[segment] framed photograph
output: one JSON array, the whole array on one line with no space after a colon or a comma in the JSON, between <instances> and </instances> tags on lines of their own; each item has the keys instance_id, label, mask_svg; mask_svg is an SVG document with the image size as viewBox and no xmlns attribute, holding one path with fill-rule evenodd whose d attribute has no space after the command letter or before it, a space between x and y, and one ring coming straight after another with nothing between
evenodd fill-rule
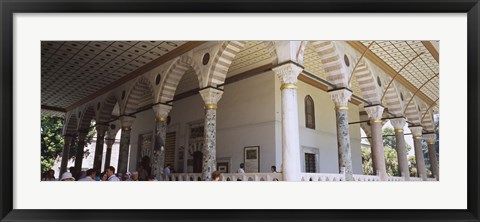
<instances>
[{"instance_id":1,"label":"framed photograph","mask_svg":"<svg viewBox=\"0 0 480 222\"><path fill-rule=\"evenodd\" d=\"M85 1L43 0L0 0L1 17L0 106L0 221L209 221L213 220L290 221L480 221L480 181L478 140L479 63L479 23L480 5L478 0L386 1L323 0L299 1L288 0L234 1L97 0ZM68 137L78 137L82 130L95 127L98 133L106 123L116 123L117 128L109 143L131 140L142 149L142 153L134 153L129 145L121 146L122 166L128 165L128 155L148 155L154 134L137 135L153 128L162 130L165 124L180 126L173 144L184 144L175 161L175 152L169 152L172 166L183 163L184 175L172 173L173 181L73 183L41 181L44 166L55 167L42 159L49 150L37 142L45 136L40 119L42 112L64 115L62 126L55 129L62 144L50 161L61 165L60 156L71 157L59 151L68 146ZM407 167L411 180L399 168L397 151L390 145L385 166L373 159L383 156L373 154L362 156L362 147L377 151L383 138L370 136L360 125L379 125L415 111L423 128L423 119L432 119L433 130L421 128L407 116L410 132L405 132L405 138L418 143L411 149L416 158L424 158L424 166L414 158ZM207 182L212 167L224 174L232 174L243 160L250 182ZM337 68L346 70L367 69L389 74L353 78L350 99L349 85L338 87L347 76L327 75ZM318 51L332 52L329 45L335 40L340 53L322 60ZM442 125L434 125L434 114L442 113ZM302 73L293 79L284 74L298 70ZM407 106L395 115L394 105ZM391 84L398 94L387 92ZM276 166L277 174L270 173L271 166ZM330 66L323 66L330 61L340 61ZM401 54L411 47L413 54ZM193 120L197 129L189 132ZM123 167L122 171L134 171L131 167ZM433 149L442 154L429 155ZM214 155L227 161L215 161ZM307 68L325 70L318 73ZM272 175L280 181L271 182ZM394 96L397 102L388 104ZM263 175L270 181L260 181ZM95 148L104 148L100 142ZM334 178L323 183L326 177ZM241 96L255 94L249 98Z\"/></svg>"},{"instance_id":2,"label":"framed photograph","mask_svg":"<svg viewBox=\"0 0 480 222\"><path fill-rule=\"evenodd\" d=\"M259 170L260 160L260 147L258 146L251 146L247 147L244 147L244 156L245 172L247 173L260 172Z\"/></svg>"}]
</instances>

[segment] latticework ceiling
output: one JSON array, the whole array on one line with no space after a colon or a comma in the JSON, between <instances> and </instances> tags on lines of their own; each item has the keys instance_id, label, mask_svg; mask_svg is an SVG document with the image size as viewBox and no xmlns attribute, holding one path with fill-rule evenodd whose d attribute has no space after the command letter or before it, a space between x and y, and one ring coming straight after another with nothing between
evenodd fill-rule
<instances>
[{"instance_id":1,"label":"latticework ceiling","mask_svg":"<svg viewBox=\"0 0 480 222\"><path fill-rule=\"evenodd\" d=\"M41 41L41 99L42 105L60 108L65 108L85 97L101 89L111 83L121 78L153 60L158 58L173 50L186 42L172 41L61 41Z\"/></svg>"},{"instance_id":2,"label":"latticework ceiling","mask_svg":"<svg viewBox=\"0 0 480 222\"><path fill-rule=\"evenodd\" d=\"M411 83L418 89L432 100L437 102L434 106L438 112L439 84L439 64L421 41L376 41L370 46L369 50L371 51L397 72ZM361 41L361 43L367 47L371 44L372 41Z\"/></svg>"}]
</instances>

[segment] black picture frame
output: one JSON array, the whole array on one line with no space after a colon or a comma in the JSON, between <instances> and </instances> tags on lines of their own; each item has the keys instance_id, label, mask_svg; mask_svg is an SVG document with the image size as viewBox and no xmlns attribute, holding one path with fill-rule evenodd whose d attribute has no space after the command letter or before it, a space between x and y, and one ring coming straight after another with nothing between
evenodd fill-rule
<instances>
[{"instance_id":1,"label":"black picture frame","mask_svg":"<svg viewBox=\"0 0 480 222\"><path fill-rule=\"evenodd\" d=\"M252 173L252 172L248 171L247 168L247 159L249 159L247 150L254 150L256 151L255 156L257 166L256 173L260 172L260 146L246 146L248 147L244 147L244 160L243 162L245 165L244 169L246 173Z\"/></svg>"},{"instance_id":2,"label":"black picture frame","mask_svg":"<svg viewBox=\"0 0 480 222\"><path fill-rule=\"evenodd\" d=\"M479 221L479 165L478 138L480 138L477 128L480 123L478 119L479 73L479 19L480 5L478 0L414 0L408 1L386 0L382 1L366 0L306 0L302 1L288 0L229 1L211 0L179 0L175 1L165 0L93 0L87 1L71 0L0 0L1 14L1 44L2 54L0 64L1 71L0 80L1 84L0 155L1 160L0 179L0 215L1 221L142 221L210 221L214 220L257 221L333 220L338 221L441 221ZM155 12L165 13L174 12L197 13L207 12L216 13L220 12L227 13L287 13L395 13L467 13L468 39L468 118L468 176L467 187L468 197L467 210L23 210L13 209L13 127L13 75L13 13L83 13L81 12L96 13L151 13Z\"/></svg>"}]
</instances>

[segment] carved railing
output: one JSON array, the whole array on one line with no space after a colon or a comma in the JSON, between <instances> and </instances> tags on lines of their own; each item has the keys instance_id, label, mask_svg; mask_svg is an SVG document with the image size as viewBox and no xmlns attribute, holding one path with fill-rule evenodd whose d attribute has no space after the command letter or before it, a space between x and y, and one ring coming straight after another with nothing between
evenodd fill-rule
<instances>
[{"instance_id":1,"label":"carved railing","mask_svg":"<svg viewBox=\"0 0 480 222\"><path fill-rule=\"evenodd\" d=\"M221 182L222 181L281 181L283 177L281 173L222 173L220 177Z\"/></svg>"},{"instance_id":2,"label":"carved railing","mask_svg":"<svg viewBox=\"0 0 480 222\"><path fill-rule=\"evenodd\" d=\"M320 181L345 181L345 176L342 174L334 174L316 173L302 173L301 176L301 181L313 181L311 182Z\"/></svg>"},{"instance_id":3,"label":"carved railing","mask_svg":"<svg viewBox=\"0 0 480 222\"><path fill-rule=\"evenodd\" d=\"M405 178L403 177L399 177L391 176L387 178L387 181L405 181Z\"/></svg>"},{"instance_id":4,"label":"carved railing","mask_svg":"<svg viewBox=\"0 0 480 222\"><path fill-rule=\"evenodd\" d=\"M422 178L418 177L410 177L410 181L423 181Z\"/></svg>"},{"instance_id":5,"label":"carved railing","mask_svg":"<svg viewBox=\"0 0 480 222\"><path fill-rule=\"evenodd\" d=\"M373 175L362 175L354 174L353 177L354 175L354 180L357 181L365 182L372 181L380 181L380 180L379 176Z\"/></svg>"},{"instance_id":6,"label":"carved railing","mask_svg":"<svg viewBox=\"0 0 480 222\"><path fill-rule=\"evenodd\" d=\"M161 177L164 177L163 181L202 181L202 174L200 173L172 173L165 177L164 175ZM162 180L162 179L163 178L159 179Z\"/></svg>"}]
</instances>

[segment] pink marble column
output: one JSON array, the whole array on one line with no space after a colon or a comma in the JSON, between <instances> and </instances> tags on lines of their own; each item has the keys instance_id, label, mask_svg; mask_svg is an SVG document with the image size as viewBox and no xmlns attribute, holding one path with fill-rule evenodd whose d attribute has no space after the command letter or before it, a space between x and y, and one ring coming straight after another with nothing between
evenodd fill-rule
<instances>
[{"instance_id":1,"label":"pink marble column","mask_svg":"<svg viewBox=\"0 0 480 222\"><path fill-rule=\"evenodd\" d=\"M67 171L68 161L70 156L69 152L73 137L72 135L65 135L64 138L64 147L62 153L62 158L61 163L59 179L63 173Z\"/></svg>"},{"instance_id":2,"label":"pink marble column","mask_svg":"<svg viewBox=\"0 0 480 222\"><path fill-rule=\"evenodd\" d=\"M437 181L439 180L439 164L437 158L435 146L436 142L436 134L434 133L430 133L428 134L424 134L423 136L426 141L427 139L428 147L428 151L431 168L431 170L433 174Z\"/></svg>"},{"instance_id":3,"label":"pink marble column","mask_svg":"<svg viewBox=\"0 0 480 222\"><path fill-rule=\"evenodd\" d=\"M78 137L76 151L75 163L74 165L75 173L74 177L79 175L78 174L80 173L82 166L83 159L84 155L85 141L88 130L89 129L84 129L86 130L79 130L78 133Z\"/></svg>"},{"instance_id":4,"label":"pink marble column","mask_svg":"<svg viewBox=\"0 0 480 222\"><path fill-rule=\"evenodd\" d=\"M101 167L103 155L104 140L105 136L105 132L107 131L108 127L107 125L102 125L98 124L96 127L96 129L97 135L96 133L97 139L95 149L94 158L93 169L95 169L98 175L101 171Z\"/></svg>"},{"instance_id":5,"label":"pink marble column","mask_svg":"<svg viewBox=\"0 0 480 222\"><path fill-rule=\"evenodd\" d=\"M426 169L425 165L424 156L422 148L422 129L424 129L420 126L412 126L414 127L409 127L412 133L414 142L415 155L417 168L417 172L420 178L425 181L427 180Z\"/></svg>"},{"instance_id":6,"label":"pink marble column","mask_svg":"<svg viewBox=\"0 0 480 222\"><path fill-rule=\"evenodd\" d=\"M409 170L407 154L403 128L404 128L406 122L405 118L397 118L395 119L391 119L390 121L393 127L394 127L396 139L396 148L399 167L400 175L402 178L403 176L406 181L410 180L410 174Z\"/></svg>"},{"instance_id":7,"label":"pink marble column","mask_svg":"<svg viewBox=\"0 0 480 222\"><path fill-rule=\"evenodd\" d=\"M296 84L298 80L297 77L302 72L303 68L292 63L288 63L283 65L273 68L273 72L277 75L280 80L281 84L280 88L281 92L282 120L282 166L283 180L288 181L300 181L301 176L299 135L298 114L297 91Z\"/></svg>"},{"instance_id":8,"label":"pink marble column","mask_svg":"<svg viewBox=\"0 0 480 222\"><path fill-rule=\"evenodd\" d=\"M117 172L123 174L127 172L128 166L129 153L130 141L130 137L131 127L135 119L135 117L129 116L121 116L120 118L122 129L121 134L120 145L119 156Z\"/></svg>"},{"instance_id":9,"label":"pink marble column","mask_svg":"<svg viewBox=\"0 0 480 222\"><path fill-rule=\"evenodd\" d=\"M366 111L370 120L371 129L372 133L372 145L371 143L372 151L372 155L374 159L375 168L377 172L376 173L380 178L381 181L386 181L387 179L386 166L385 161L383 141L382 128L382 122L381 117L382 119L384 107L380 105L375 105L373 106L365 107L365 111Z\"/></svg>"}]
</instances>

